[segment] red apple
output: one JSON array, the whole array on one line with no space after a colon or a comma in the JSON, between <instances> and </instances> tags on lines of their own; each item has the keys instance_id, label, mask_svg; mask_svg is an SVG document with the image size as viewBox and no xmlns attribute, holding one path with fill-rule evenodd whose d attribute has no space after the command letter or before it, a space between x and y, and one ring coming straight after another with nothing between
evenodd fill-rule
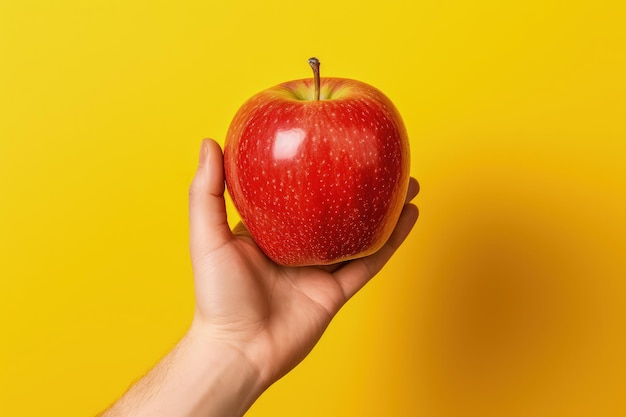
<instances>
[{"instance_id":1,"label":"red apple","mask_svg":"<svg viewBox=\"0 0 626 417\"><path fill-rule=\"evenodd\" d=\"M400 115L390 100L378 89L357 80L319 77L319 61L312 57L309 62L314 70L314 78L287 82L261 92L249 99L237 112L227 132L224 154L226 184L234 204L254 240L267 256L277 263L290 266L331 264L369 255L381 248L395 227L404 203L409 179L409 140Z\"/></svg>"}]
</instances>

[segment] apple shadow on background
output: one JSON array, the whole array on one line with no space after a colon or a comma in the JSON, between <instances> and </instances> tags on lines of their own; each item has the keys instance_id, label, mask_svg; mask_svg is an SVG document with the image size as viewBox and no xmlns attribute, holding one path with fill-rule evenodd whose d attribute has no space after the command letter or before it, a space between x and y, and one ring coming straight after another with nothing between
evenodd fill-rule
<instances>
[{"instance_id":1,"label":"apple shadow on background","mask_svg":"<svg viewBox=\"0 0 626 417\"><path fill-rule=\"evenodd\" d=\"M618 277L602 276L598 264L605 264L597 247L604 234L596 228L600 221L586 218L576 205L577 191L563 178L546 178L527 167L528 171L484 171L449 179L446 184L423 184L419 199L424 201L420 216L418 253L406 254L402 265L416 265L416 272L408 272L394 293L404 299L394 301L408 308L397 317L388 318L400 323L396 331L407 335L401 346L397 346L393 365L402 376L404 396L419 415L439 416L496 415L584 415L586 410L592 414L614 398L610 388L598 388L598 382L611 387L611 361L620 352L603 352L609 341L604 324L611 321L603 303L608 281ZM429 186L441 188L429 196ZM437 211L430 221L429 210Z\"/></svg>"}]
</instances>

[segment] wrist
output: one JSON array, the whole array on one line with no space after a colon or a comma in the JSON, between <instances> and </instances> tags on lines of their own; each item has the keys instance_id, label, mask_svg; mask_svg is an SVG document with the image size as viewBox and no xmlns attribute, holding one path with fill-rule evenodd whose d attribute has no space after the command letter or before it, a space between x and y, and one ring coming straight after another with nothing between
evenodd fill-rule
<instances>
[{"instance_id":1,"label":"wrist","mask_svg":"<svg viewBox=\"0 0 626 417\"><path fill-rule=\"evenodd\" d=\"M242 416L266 388L261 380L259 372L245 352L236 346L219 339L194 324L189 330L179 344L181 355L188 359L187 369L185 373L190 377L188 389L192 389L198 402L197 410L204 410L198 415L209 416Z\"/></svg>"},{"instance_id":2,"label":"wrist","mask_svg":"<svg viewBox=\"0 0 626 417\"><path fill-rule=\"evenodd\" d=\"M144 377L135 384L104 416L133 416L138 417L160 415L168 415L186 417L241 417L264 390L256 370L241 352L226 344L208 337L202 332L198 332L193 326L169 354L162 360Z\"/></svg>"}]
</instances>

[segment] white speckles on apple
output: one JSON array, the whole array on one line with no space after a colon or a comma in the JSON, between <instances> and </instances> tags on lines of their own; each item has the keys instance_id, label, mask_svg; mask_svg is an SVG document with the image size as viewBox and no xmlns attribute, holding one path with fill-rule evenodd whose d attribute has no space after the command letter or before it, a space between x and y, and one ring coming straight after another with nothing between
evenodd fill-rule
<instances>
[{"instance_id":1,"label":"white speckles on apple","mask_svg":"<svg viewBox=\"0 0 626 417\"><path fill-rule=\"evenodd\" d=\"M403 153L409 149L401 122L395 120L396 112L377 107L384 101L379 92L371 91L356 100L349 99L325 100L309 107L306 101L279 102L282 98L267 96L258 99L238 113L230 127L225 152L225 167L228 187L236 206L254 238L268 255L280 263L290 264L327 263L358 255L379 243L391 230L392 217L399 214L398 196L408 180L408 159ZM304 138L294 134L294 128L306 132Z\"/></svg>"}]
</instances>

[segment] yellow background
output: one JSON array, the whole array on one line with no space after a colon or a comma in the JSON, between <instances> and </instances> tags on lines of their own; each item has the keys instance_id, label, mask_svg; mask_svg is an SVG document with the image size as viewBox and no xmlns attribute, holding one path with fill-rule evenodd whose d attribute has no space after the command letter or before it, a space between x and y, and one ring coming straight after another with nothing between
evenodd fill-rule
<instances>
[{"instance_id":1,"label":"yellow background","mask_svg":"<svg viewBox=\"0 0 626 417\"><path fill-rule=\"evenodd\" d=\"M252 94L280 82L311 76L305 59L315 54L322 62L323 75L355 78L379 87L394 101L405 119L412 145L412 173L421 183L419 224L390 265L343 309L309 358L267 392L250 410L249 416L553 416L626 415L626 354L626 38L624 2L616 1L356 1L71 1L3 0L0 11L0 416L86 416L102 410L174 345L191 320L193 294L187 244L187 189L194 173L201 138L210 136L222 140L235 110Z\"/></svg>"}]
</instances>

